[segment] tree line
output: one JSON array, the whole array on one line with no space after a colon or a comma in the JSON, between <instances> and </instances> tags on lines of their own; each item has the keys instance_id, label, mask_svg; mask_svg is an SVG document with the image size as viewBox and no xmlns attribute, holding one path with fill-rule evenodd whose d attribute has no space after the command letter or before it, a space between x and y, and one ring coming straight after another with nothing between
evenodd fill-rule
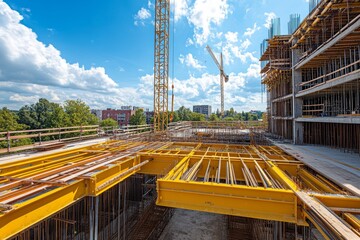
<instances>
[{"instance_id":1,"label":"tree line","mask_svg":"<svg viewBox=\"0 0 360 240\"><path fill-rule=\"evenodd\" d=\"M100 121L98 119L91 111L90 107L84 102L80 100L66 100L63 105L57 103L51 102L44 98L40 98L36 103L29 105L22 106L18 111L11 111L5 107L0 110L0 132L15 131L31 129L41 129L67 127L77 126L98 125L98 124L103 127L112 127L117 128L119 123L115 120L110 118ZM253 120L258 120L261 116L261 112L257 113L238 113L232 108L226 111L224 118L221 118L219 111L213 114L207 119L204 114L193 112L188 108L183 106L171 114L172 122L185 121L236 121L240 120L244 121ZM130 119L130 125L142 125L146 124L146 118L143 109L138 109ZM25 138L26 139L19 139L15 141L11 141L11 146L18 146L30 144L37 140ZM8 143L5 141L0 141L0 147L6 147ZM44 140L56 139L55 135Z\"/></svg>"},{"instance_id":2,"label":"tree line","mask_svg":"<svg viewBox=\"0 0 360 240\"><path fill-rule=\"evenodd\" d=\"M0 131L11 131L31 129L40 129L66 127L77 126L95 125L99 124L104 127L108 126L117 127L118 125L117 121L110 118L100 121L98 119L91 111L90 107L84 102L80 100L66 100L63 105L57 103L51 102L44 98L40 98L36 103L29 105L22 106L18 111L11 111L5 107L0 110ZM262 118L262 112L259 111L254 113L244 112L238 113L232 108L224 112L224 118L221 118L219 110L215 113L212 113L208 119L204 114L193 112L188 108L182 106L172 114L172 122L183 121L239 121L253 121ZM138 109L130 119L130 125L141 125L146 124L146 118L142 109Z\"/></svg>"},{"instance_id":3,"label":"tree line","mask_svg":"<svg viewBox=\"0 0 360 240\"><path fill-rule=\"evenodd\" d=\"M5 107L0 110L0 131L9 131L31 129L39 129L54 128L87 125L94 125L99 123L97 117L91 113L90 107L80 100L66 100L63 106L57 103L51 102L41 97L38 102L30 105L26 105L22 107L17 111L11 111Z\"/></svg>"},{"instance_id":4,"label":"tree line","mask_svg":"<svg viewBox=\"0 0 360 240\"><path fill-rule=\"evenodd\" d=\"M182 121L207 121L205 120L214 121L256 121L262 118L262 114L264 114L260 111L257 111L253 113L247 112L242 111L241 113L237 113L234 109L235 108L230 108L230 110L226 110L224 113L224 117L222 118L219 110L216 111L216 113L212 113L208 119L206 117L204 114L193 112L188 108L187 108L183 106L178 109L179 110L174 111L173 116L173 122Z\"/></svg>"}]
</instances>

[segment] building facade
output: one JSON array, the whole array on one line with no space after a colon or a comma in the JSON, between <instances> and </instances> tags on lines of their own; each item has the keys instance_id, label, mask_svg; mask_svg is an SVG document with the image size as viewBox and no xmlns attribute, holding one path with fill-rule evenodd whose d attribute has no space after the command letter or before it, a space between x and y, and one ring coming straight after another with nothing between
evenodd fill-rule
<instances>
[{"instance_id":1,"label":"building facade","mask_svg":"<svg viewBox=\"0 0 360 240\"><path fill-rule=\"evenodd\" d=\"M118 122L118 123L120 127L123 126L129 125L130 121L130 117L135 114L135 110L129 109L130 110L114 109L109 108L105 110L102 110L101 113L101 120L104 120L108 118L111 118Z\"/></svg>"},{"instance_id":2,"label":"building facade","mask_svg":"<svg viewBox=\"0 0 360 240\"><path fill-rule=\"evenodd\" d=\"M193 108L193 112L204 114L207 118L211 116L212 110L211 105L194 105Z\"/></svg>"},{"instance_id":3,"label":"building facade","mask_svg":"<svg viewBox=\"0 0 360 240\"><path fill-rule=\"evenodd\" d=\"M360 148L360 19L356 0L350 0L344 4L340 1L336 2L329 0L310 1L310 8L314 7L306 18L291 35L276 36L267 40L268 44L260 59L268 63L261 69L262 83L267 86L269 131L274 134L291 140L296 144L318 144L352 150L359 152Z\"/></svg>"}]
</instances>

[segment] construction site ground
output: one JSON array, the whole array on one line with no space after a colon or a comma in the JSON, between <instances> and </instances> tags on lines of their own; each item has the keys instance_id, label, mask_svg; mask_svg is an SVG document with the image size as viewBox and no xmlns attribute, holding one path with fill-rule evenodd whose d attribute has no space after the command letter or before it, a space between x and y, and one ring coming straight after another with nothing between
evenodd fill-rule
<instances>
[{"instance_id":1,"label":"construction site ground","mask_svg":"<svg viewBox=\"0 0 360 240\"><path fill-rule=\"evenodd\" d=\"M286 143L274 142L274 144L281 148L286 152L327 177L338 184L356 195L360 196L360 154L345 151L340 149L336 149L324 146L306 145L295 145Z\"/></svg>"},{"instance_id":2,"label":"construction site ground","mask_svg":"<svg viewBox=\"0 0 360 240\"><path fill-rule=\"evenodd\" d=\"M226 227L225 216L218 214L195 211L179 209L175 209L174 214L164 230L159 240L165 240L169 239L176 240L208 239L219 240L226 239Z\"/></svg>"}]
</instances>

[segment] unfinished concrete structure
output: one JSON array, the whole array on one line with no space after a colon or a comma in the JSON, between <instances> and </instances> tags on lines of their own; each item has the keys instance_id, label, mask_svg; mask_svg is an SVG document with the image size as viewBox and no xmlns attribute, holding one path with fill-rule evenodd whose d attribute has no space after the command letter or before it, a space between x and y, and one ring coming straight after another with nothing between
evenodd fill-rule
<instances>
[{"instance_id":1,"label":"unfinished concrete structure","mask_svg":"<svg viewBox=\"0 0 360 240\"><path fill-rule=\"evenodd\" d=\"M263 50L260 60L265 62L262 66L262 83L266 85L268 94L269 131L274 134L290 140L297 144L305 143L326 145L360 152L360 17L360 2L355 0L341 1L321 0L312 10L295 31L290 35L275 36L267 40L267 46Z\"/></svg>"}]
</instances>

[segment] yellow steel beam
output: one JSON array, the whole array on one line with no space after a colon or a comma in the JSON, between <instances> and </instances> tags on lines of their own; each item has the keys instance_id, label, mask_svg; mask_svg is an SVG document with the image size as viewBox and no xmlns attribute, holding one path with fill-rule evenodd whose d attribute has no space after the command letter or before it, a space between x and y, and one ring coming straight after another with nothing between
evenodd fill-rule
<instances>
[{"instance_id":1,"label":"yellow steel beam","mask_svg":"<svg viewBox=\"0 0 360 240\"><path fill-rule=\"evenodd\" d=\"M337 191L332 189L330 186L325 183L320 179L310 173L304 169L299 169L299 174L302 178L307 180L307 182L311 185L316 187L316 189L320 189L325 192L332 193L336 193Z\"/></svg>"},{"instance_id":2,"label":"yellow steel beam","mask_svg":"<svg viewBox=\"0 0 360 240\"><path fill-rule=\"evenodd\" d=\"M350 224L355 231L360 238L360 221L357 217L352 214L348 213L344 213L343 215L345 220Z\"/></svg>"},{"instance_id":3,"label":"yellow steel beam","mask_svg":"<svg viewBox=\"0 0 360 240\"><path fill-rule=\"evenodd\" d=\"M220 184L214 183L188 182L180 180L174 181L159 179L157 181L157 190L158 192L157 205L171 207L216 213L230 215L246 217L295 223L302 222L297 220L297 199L293 192L289 190L256 188L236 185Z\"/></svg>"},{"instance_id":4,"label":"yellow steel beam","mask_svg":"<svg viewBox=\"0 0 360 240\"><path fill-rule=\"evenodd\" d=\"M14 209L4 214L0 215L0 239L6 239L42 220L63 209L86 195L86 181L78 181L70 186L62 187L56 189L42 194L22 203L13 205Z\"/></svg>"},{"instance_id":5,"label":"yellow steel beam","mask_svg":"<svg viewBox=\"0 0 360 240\"><path fill-rule=\"evenodd\" d=\"M219 144L187 143L162 143L158 142L150 143L112 141L107 143L23 160L8 164L0 165L0 185L0 192L0 201L7 204L0 204L0 238L4 236L9 237L58 211L84 196L97 196L135 173L140 173L156 175L168 175L157 181L158 205L262 219L295 223L299 225L306 225L305 219L307 206L304 199L315 198L330 208L337 209L349 209L356 212L360 205L360 199L355 197L301 192L299 188L289 175L293 177L301 176L310 184L326 193L341 193L335 186L331 185L322 178L316 178L302 169L303 164L290 157L277 147L253 146L242 146ZM280 189L244 186L245 180L242 170L245 166L251 172L253 180L261 186L262 181L272 182L286 189ZM219 177L223 182L229 175L226 166L231 166L230 184L206 182L200 179L205 177L206 168L214 176L216 169L220 169ZM56 186L52 183L66 184L48 192L43 191L50 186ZM193 166L187 181L180 180L181 176ZM21 200L26 194L30 195L23 203L15 204L17 200ZM33 197L36 192L39 196Z\"/></svg>"},{"instance_id":6,"label":"yellow steel beam","mask_svg":"<svg viewBox=\"0 0 360 240\"><path fill-rule=\"evenodd\" d=\"M350 208L359 209L360 207L360 197L341 195L328 195L315 193L311 193L311 195L317 199L322 203L328 207L331 208Z\"/></svg>"}]
</instances>

